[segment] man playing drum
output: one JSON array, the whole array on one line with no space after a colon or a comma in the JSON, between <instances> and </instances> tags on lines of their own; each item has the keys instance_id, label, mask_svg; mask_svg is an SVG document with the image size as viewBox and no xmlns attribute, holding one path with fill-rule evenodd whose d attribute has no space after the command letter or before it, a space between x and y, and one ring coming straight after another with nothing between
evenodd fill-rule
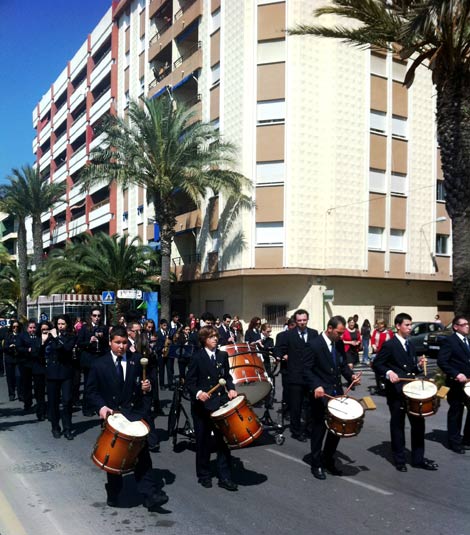
<instances>
[{"instance_id":1,"label":"man playing drum","mask_svg":"<svg viewBox=\"0 0 470 535\"><path fill-rule=\"evenodd\" d=\"M139 360L135 357L136 353L127 352L128 337L126 329L122 327L114 327L110 333L110 350L104 355L93 361L86 387L87 405L99 414L100 418L104 420L115 411L122 413L130 421L149 420L152 400L150 395L151 385L149 380L142 381L143 370ZM139 455L134 471L134 476L137 483L139 492L144 495L144 505L149 511L153 511L168 501L168 497L162 492L158 488L152 472L152 463L147 444L146 443ZM118 497L123 484L122 475L108 472L106 488L107 494L107 504L112 507L117 507Z\"/></svg>"},{"instance_id":2,"label":"man playing drum","mask_svg":"<svg viewBox=\"0 0 470 535\"><path fill-rule=\"evenodd\" d=\"M453 335L443 338L441 348L438 355L438 365L446 374L446 384L450 389L447 395L447 399L449 406L447 418L448 444L450 449L455 452L461 454L465 453L465 449L470 449L470 399L465 393L464 387L470 379L470 351L468 338L469 330L469 320L463 316L457 316L452 320ZM465 422L463 437L461 433L464 409L465 405L467 409L467 414Z\"/></svg>"},{"instance_id":3,"label":"man playing drum","mask_svg":"<svg viewBox=\"0 0 470 535\"><path fill-rule=\"evenodd\" d=\"M341 475L341 471L335 466L334 456L339 442L339 436L327 430L325 422L325 413L327 402L326 395L334 397L343 394L341 375L349 382L355 381L359 385L359 379L348 366L341 337L345 329L346 321L342 316L334 316L328 322L326 331L314 339L310 345L306 345L303 353L304 371L303 375L311 396L312 426L311 442L312 466L312 473L316 479L322 480L326 479L324 468L333 475ZM327 432L326 439L322 450L323 440Z\"/></svg>"},{"instance_id":4,"label":"man playing drum","mask_svg":"<svg viewBox=\"0 0 470 535\"><path fill-rule=\"evenodd\" d=\"M232 481L231 466L231 455L221 433L215 426L210 416L211 412L217 411L224 402L237 396L229 370L228 354L217 349L218 339L218 331L213 327L202 327L199 332L199 340L202 348L192 356L186 376L186 386L192 397L192 413L196 438L196 471L199 483L206 488L212 487L210 464L210 459L212 440L212 432L216 441L217 455L217 469L220 487L230 491L237 491L237 485ZM220 379L225 380L227 392L222 387L211 394L208 393L211 388L218 384Z\"/></svg>"},{"instance_id":5,"label":"man playing drum","mask_svg":"<svg viewBox=\"0 0 470 535\"><path fill-rule=\"evenodd\" d=\"M401 379L413 379L416 374L421 372L425 360L424 356L417 360L416 351L413 345L408 339L410 335L412 326L412 317L405 313L400 313L395 317L394 322L397 331L395 336L383 344L373 363L373 367L379 376L385 377L385 392L391 417L390 422L391 442L393 455L396 469L401 472L407 472L405 453L405 400L402 392L404 383ZM424 417L408 414L411 430L411 466L428 470L438 470L438 464L424 457L424 444L425 424Z\"/></svg>"}]
</instances>

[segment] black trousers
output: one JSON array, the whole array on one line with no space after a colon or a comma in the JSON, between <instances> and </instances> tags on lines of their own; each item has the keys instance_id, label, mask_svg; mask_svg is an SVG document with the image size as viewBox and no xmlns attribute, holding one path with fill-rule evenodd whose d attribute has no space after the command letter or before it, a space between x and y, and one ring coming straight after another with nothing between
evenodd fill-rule
<instances>
[{"instance_id":1,"label":"black trousers","mask_svg":"<svg viewBox=\"0 0 470 535\"><path fill-rule=\"evenodd\" d=\"M15 390L19 391L17 396L22 397L22 393L21 378L19 368L17 364L13 363L5 362L5 368L7 384L9 397L15 396Z\"/></svg>"},{"instance_id":2,"label":"black trousers","mask_svg":"<svg viewBox=\"0 0 470 535\"><path fill-rule=\"evenodd\" d=\"M32 368L24 365L21 368L21 375L23 390L24 405L25 409L29 409L33 403L33 388L34 390L34 398L36 401L36 413L39 419L46 416L46 404L45 400L46 382L45 374L33 374Z\"/></svg>"},{"instance_id":3,"label":"black trousers","mask_svg":"<svg viewBox=\"0 0 470 535\"><path fill-rule=\"evenodd\" d=\"M404 402L401 398L393 396L387 396L387 402L390 412L390 426L392 453L396 464L403 464L406 462L405 453L405 421L406 411L404 406ZM419 464L423 462L424 456L424 448L425 418L409 415L408 416L411 428L411 451L412 455L411 460L412 464Z\"/></svg>"},{"instance_id":4,"label":"black trousers","mask_svg":"<svg viewBox=\"0 0 470 535\"><path fill-rule=\"evenodd\" d=\"M48 417L53 430L60 430L60 419L62 422L63 429L70 431L72 427L72 402L73 380L72 378L68 379L47 379L47 397ZM60 409L60 403L62 400L62 412Z\"/></svg>"},{"instance_id":5,"label":"black trousers","mask_svg":"<svg viewBox=\"0 0 470 535\"><path fill-rule=\"evenodd\" d=\"M217 459L217 475L219 479L223 480L232 478L231 473L231 456L230 451L219 430L214 426L209 413L196 402L192 404L191 410L193 419L196 442L196 474L199 480L211 478L210 460L212 445L215 439ZM210 436L213 431L214 437Z\"/></svg>"},{"instance_id":6,"label":"black trousers","mask_svg":"<svg viewBox=\"0 0 470 535\"><path fill-rule=\"evenodd\" d=\"M158 364L159 380L160 388L165 386L164 378L165 380L165 368L167 373L167 386L171 387L173 386L174 370L174 358L168 357L164 358L160 354L158 357Z\"/></svg>"},{"instance_id":7,"label":"black trousers","mask_svg":"<svg viewBox=\"0 0 470 535\"><path fill-rule=\"evenodd\" d=\"M304 385L298 384L288 384L288 400L290 419L290 429L291 433L298 435L302 433L302 425L301 420L303 404L305 397L306 389Z\"/></svg>"},{"instance_id":8,"label":"black trousers","mask_svg":"<svg viewBox=\"0 0 470 535\"><path fill-rule=\"evenodd\" d=\"M318 468L329 464L333 464L333 457L339 443L340 437L328 431L325 422L326 400L323 398L315 399L312 394L311 405L312 426L311 441L311 454L312 458L311 463L312 468ZM326 433L326 438L324 444L323 443Z\"/></svg>"},{"instance_id":9,"label":"black trousers","mask_svg":"<svg viewBox=\"0 0 470 535\"><path fill-rule=\"evenodd\" d=\"M147 444L146 444L140 454L134 471L134 477L137 484L138 491L146 498L149 498L158 490L157 483L153 474L153 468L151 459ZM123 480L121 475L107 473L107 483L106 488L108 496L116 499L121 490L123 485Z\"/></svg>"},{"instance_id":10,"label":"black trousers","mask_svg":"<svg viewBox=\"0 0 470 535\"><path fill-rule=\"evenodd\" d=\"M447 399L449 406L447 417L447 426L449 447L458 447L463 443L470 446L470 400L465 394L463 387L458 385L459 386L452 386L447 395ZM465 406L467 406L467 415L465 421L463 433L463 438L461 433L464 410Z\"/></svg>"}]
</instances>

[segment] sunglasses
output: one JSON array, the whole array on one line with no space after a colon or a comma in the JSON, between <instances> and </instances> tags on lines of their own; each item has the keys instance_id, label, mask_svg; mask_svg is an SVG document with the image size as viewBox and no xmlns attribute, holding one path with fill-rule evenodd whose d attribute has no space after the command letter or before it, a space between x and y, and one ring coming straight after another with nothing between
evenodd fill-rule
<instances>
[{"instance_id":1,"label":"sunglasses","mask_svg":"<svg viewBox=\"0 0 470 535\"><path fill-rule=\"evenodd\" d=\"M101 317L101 314L92 314L92 317Z\"/></svg>"}]
</instances>

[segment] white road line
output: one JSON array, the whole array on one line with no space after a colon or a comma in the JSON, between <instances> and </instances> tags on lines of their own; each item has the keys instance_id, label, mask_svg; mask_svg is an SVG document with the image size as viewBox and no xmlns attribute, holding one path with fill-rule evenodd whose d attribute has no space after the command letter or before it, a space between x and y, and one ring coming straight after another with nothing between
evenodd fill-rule
<instances>
[{"instance_id":1,"label":"white road line","mask_svg":"<svg viewBox=\"0 0 470 535\"><path fill-rule=\"evenodd\" d=\"M340 481L345 481L362 487L385 496L389 496L393 495L393 492L387 491L373 485L368 484L350 477L346 477L342 476ZM270 448L266 448L266 451L300 464L304 466L310 466L300 459Z\"/></svg>"}]
</instances>

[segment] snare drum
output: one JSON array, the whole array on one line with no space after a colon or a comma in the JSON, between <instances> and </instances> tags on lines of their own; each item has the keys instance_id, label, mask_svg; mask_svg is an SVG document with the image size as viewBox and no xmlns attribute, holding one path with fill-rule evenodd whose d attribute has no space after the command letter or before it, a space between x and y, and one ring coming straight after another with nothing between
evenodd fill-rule
<instances>
[{"instance_id":1,"label":"snare drum","mask_svg":"<svg viewBox=\"0 0 470 535\"><path fill-rule=\"evenodd\" d=\"M224 436L225 440L230 448L241 448L250 444L262 434L262 426L258 418L247 402L246 397L242 395L231 400L223 405L216 411L211 414L214 423Z\"/></svg>"},{"instance_id":2,"label":"snare drum","mask_svg":"<svg viewBox=\"0 0 470 535\"><path fill-rule=\"evenodd\" d=\"M328 401L325 422L330 432L340 437L352 437L358 435L363 426L364 416L364 410L360 402L352 398L340 396Z\"/></svg>"},{"instance_id":3,"label":"snare drum","mask_svg":"<svg viewBox=\"0 0 470 535\"><path fill-rule=\"evenodd\" d=\"M249 344L243 343L223 346L219 349L228 353L229 359L230 372L236 389L239 393L244 394L250 404L256 404L267 396L273 387L266 371L262 354L252 349Z\"/></svg>"},{"instance_id":4,"label":"snare drum","mask_svg":"<svg viewBox=\"0 0 470 535\"><path fill-rule=\"evenodd\" d=\"M429 380L422 380L418 379L407 383L403 386L403 393L405 397L406 407L408 414L416 416L425 417L435 415L439 407L440 401L437 395L437 386Z\"/></svg>"},{"instance_id":5,"label":"snare drum","mask_svg":"<svg viewBox=\"0 0 470 535\"><path fill-rule=\"evenodd\" d=\"M131 422L122 413L115 413L107 417L102 431L95 444L91 457L94 463L100 468L111 474L124 474L132 471L137 463L137 458L144 446L150 430L149 425L143 420Z\"/></svg>"}]
</instances>

